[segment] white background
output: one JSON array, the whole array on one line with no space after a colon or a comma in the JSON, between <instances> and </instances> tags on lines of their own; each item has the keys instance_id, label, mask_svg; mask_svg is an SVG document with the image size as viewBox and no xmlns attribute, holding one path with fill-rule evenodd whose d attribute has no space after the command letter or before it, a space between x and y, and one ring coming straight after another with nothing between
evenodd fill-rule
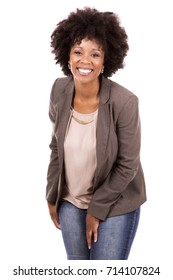
<instances>
[{"instance_id":1,"label":"white background","mask_svg":"<svg viewBox=\"0 0 173 280\"><path fill-rule=\"evenodd\" d=\"M142 143L141 158L146 180L148 200L142 207L141 220L128 263L143 266L160 266L165 271L157 278L166 280L171 278L165 278L166 268L168 276L171 263L173 232L171 228L172 220L172 172L173 141L172 124L173 115L172 102L173 87L172 82L173 49L172 30L173 22L171 1L141 0L109 0L103 1L89 0L83 1L59 0L14 0L0 0L0 132L0 243L1 263L2 267L0 273L4 279L13 279L12 269L20 265L25 267L53 265L67 261L60 233L54 226L49 216L45 199L46 175L50 151L48 147L51 134L51 124L48 118L48 106L51 87L56 77L62 76L60 69L55 63L54 58L50 51L50 36L59 21L63 19L73 10L87 6L94 7L103 11L109 10L118 14L128 34L130 50L126 59L126 67L111 78L131 90L139 97L142 128Z\"/></svg>"}]
</instances>

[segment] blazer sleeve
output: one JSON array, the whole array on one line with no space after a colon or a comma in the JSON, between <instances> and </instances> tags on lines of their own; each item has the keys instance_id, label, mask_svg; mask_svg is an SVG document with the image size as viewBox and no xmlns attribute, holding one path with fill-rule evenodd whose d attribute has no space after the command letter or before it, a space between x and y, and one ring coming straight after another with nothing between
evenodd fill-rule
<instances>
[{"instance_id":1,"label":"blazer sleeve","mask_svg":"<svg viewBox=\"0 0 173 280\"><path fill-rule=\"evenodd\" d=\"M55 95L55 85L56 81L55 81L52 87L50 98L49 109L49 117L52 123L52 127L53 127L52 131L52 135L51 140L49 147L51 150L49 165L48 164L47 178L46 197L47 201L51 202L54 204L55 204L57 195L57 187L59 178L58 171L59 164L58 161L58 156L57 143L54 131L55 131L55 124L57 116L57 106L55 100L54 93Z\"/></svg>"},{"instance_id":2,"label":"blazer sleeve","mask_svg":"<svg viewBox=\"0 0 173 280\"><path fill-rule=\"evenodd\" d=\"M112 168L107 177L97 188L94 193L88 209L88 213L102 220L106 219L110 211L112 206L115 205L128 185L133 179L137 173L140 162L140 144L141 140L140 123L139 113L138 106L138 98L133 94L125 104L121 110L118 116L116 127L118 142L118 154L116 160L113 165Z\"/></svg>"}]
</instances>

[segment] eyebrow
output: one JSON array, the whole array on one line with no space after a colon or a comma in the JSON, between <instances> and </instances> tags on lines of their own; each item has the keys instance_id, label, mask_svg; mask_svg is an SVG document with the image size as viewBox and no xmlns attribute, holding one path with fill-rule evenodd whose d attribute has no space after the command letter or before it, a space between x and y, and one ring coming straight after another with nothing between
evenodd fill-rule
<instances>
[{"instance_id":1,"label":"eyebrow","mask_svg":"<svg viewBox=\"0 0 173 280\"><path fill-rule=\"evenodd\" d=\"M101 49L97 49L93 48L92 51L97 51L102 52L104 50L100 48ZM83 49L83 47L79 46L74 46L71 48L79 48Z\"/></svg>"}]
</instances>

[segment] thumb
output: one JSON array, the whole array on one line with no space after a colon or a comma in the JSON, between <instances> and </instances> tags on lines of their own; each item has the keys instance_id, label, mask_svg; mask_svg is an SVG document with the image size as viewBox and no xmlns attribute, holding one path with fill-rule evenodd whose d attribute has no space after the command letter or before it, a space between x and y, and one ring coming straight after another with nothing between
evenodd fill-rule
<instances>
[{"instance_id":1,"label":"thumb","mask_svg":"<svg viewBox=\"0 0 173 280\"><path fill-rule=\"evenodd\" d=\"M61 229L61 227L58 214L53 214L55 215L51 215L53 216L51 217L54 224L56 228Z\"/></svg>"}]
</instances>

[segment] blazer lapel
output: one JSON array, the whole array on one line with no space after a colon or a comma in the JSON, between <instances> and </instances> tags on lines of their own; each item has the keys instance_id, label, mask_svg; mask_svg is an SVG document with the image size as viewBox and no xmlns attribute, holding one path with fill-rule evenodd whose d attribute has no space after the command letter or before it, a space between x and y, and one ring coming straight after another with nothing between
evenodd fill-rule
<instances>
[{"instance_id":1,"label":"blazer lapel","mask_svg":"<svg viewBox=\"0 0 173 280\"><path fill-rule=\"evenodd\" d=\"M70 115L70 110L71 108L74 91L74 84L72 78L69 83L65 86L65 91L63 92L62 93L60 100L58 104L58 130L57 140L59 156L59 160L61 168L63 167L63 158L64 146L64 142L66 131L66 130Z\"/></svg>"},{"instance_id":2,"label":"blazer lapel","mask_svg":"<svg viewBox=\"0 0 173 280\"><path fill-rule=\"evenodd\" d=\"M110 93L110 84L109 80L108 80L103 77L102 80L100 92L100 100L98 114L97 128L96 135L96 145L97 161L96 176L95 174L96 181L99 174L102 168L102 164L104 161L106 150L109 133L110 125L110 105L108 101L109 101Z\"/></svg>"}]
</instances>

